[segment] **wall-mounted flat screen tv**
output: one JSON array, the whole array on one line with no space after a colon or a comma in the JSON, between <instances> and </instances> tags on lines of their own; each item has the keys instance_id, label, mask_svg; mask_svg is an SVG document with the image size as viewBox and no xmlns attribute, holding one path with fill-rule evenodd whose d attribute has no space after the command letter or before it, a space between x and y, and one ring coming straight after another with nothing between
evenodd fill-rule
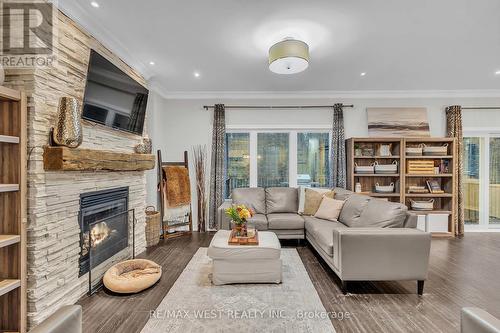
<instances>
[{"instance_id":1,"label":"wall-mounted flat screen tv","mask_svg":"<svg viewBox=\"0 0 500 333\"><path fill-rule=\"evenodd\" d=\"M117 129L137 134L142 136L143 131L148 95L149 91L144 87L105 58L93 50L91 52L84 98L82 118L97 123Z\"/></svg>"}]
</instances>

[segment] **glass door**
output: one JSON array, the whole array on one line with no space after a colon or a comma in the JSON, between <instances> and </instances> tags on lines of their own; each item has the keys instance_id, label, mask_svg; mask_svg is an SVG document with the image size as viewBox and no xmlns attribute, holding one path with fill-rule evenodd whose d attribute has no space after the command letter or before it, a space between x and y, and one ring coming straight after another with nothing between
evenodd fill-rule
<instances>
[{"instance_id":1,"label":"glass door","mask_svg":"<svg viewBox=\"0 0 500 333\"><path fill-rule=\"evenodd\" d=\"M489 138L489 194L489 222L490 226L496 227L500 227L500 136L494 136Z\"/></svg>"},{"instance_id":2,"label":"glass door","mask_svg":"<svg viewBox=\"0 0 500 333\"><path fill-rule=\"evenodd\" d=\"M464 211L465 224L472 225L479 225L480 219L480 207L481 199L480 201L481 165L481 147L484 140L479 137L464 137L464 149L463 172Z\"/></svg>"},{"instance_id":3,"label":"glass door","mask_svg":"<svg viewBox=\"0 0 500 333\"><path fill-rule=\"evenodd\" d=\"M466 230L500 228L500 134L496 134L485 132L466 133L464 137L464 162L463 175L465 216Z\"/></svg>"}]
</instances>

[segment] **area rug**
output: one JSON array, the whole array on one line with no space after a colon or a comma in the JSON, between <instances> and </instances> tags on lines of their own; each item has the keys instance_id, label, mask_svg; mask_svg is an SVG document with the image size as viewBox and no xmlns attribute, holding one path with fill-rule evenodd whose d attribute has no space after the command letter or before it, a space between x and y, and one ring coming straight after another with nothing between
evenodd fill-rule
<instances>
[{"instance_id":1,"label":"area rug","mask_svg":"<svg viewBox=\"0 0 500 333\"><path fill-rule=\"evenodd\" d=\"M283 264L283 283L278 285L274 284L247 284L216 286L212 285L210 280L211 268L211 261L207 255L207 248L200 248L186 267L156 310L150 313L150 318L141 333L177 332L335 332L327 314L299 256L295 249L283 249L281 253Z\"/></svg>"}]
</instances>

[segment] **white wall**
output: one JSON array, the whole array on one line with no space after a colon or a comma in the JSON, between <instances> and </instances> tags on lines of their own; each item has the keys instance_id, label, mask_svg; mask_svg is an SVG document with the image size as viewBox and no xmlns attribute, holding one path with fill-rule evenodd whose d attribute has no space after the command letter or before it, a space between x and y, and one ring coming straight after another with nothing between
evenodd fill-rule
<instances>
[{"instance_id":1,"label":"white wall","mask_svg":"<svg viewBox=\"0 0 500 333\"><path fill-rule=\"evenodd\" d=\"M148 127L153 143L154 149L162 149L163 160L182 160L184 150L191 152L193 145L206 144L210 149L212 122L212 112L205 111L202 106L217 103L224 103L228 105L330 105L340 101L346 104L353 104L354 108L346 108L344 113L346 137L363 137L368 136L366 111L366 107L427 107L431 136L445 136L445 106L456 104L466 106L500 106L500 98L375 98L339 99L334 101L330 99L295 99L291 100L277 99L166 99L152 92L149 106ZM231 127L250 126L322 126L329 125L332 120L332 111L327 109L291 110L242 110L232 109L226 112L226 124ZM500 128L500 110L464 110L463 115L464 127L477 127ZM156 205L156 176L148 178L148 203ZM196 200L193 196L193 224L196 225ZM191 181L192 193L195 193L194 174L192 168Z\"/></svg>"}]
</instances>

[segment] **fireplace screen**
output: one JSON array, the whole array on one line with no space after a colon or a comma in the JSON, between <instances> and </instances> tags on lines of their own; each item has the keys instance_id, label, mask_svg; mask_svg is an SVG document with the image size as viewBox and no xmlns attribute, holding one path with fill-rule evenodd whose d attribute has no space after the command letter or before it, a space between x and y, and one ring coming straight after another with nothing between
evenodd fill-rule
<instances>
[{"instance_id":1,"label":"fireplace screen","mask_svg":"<svg viewBox=\"0 0 500 333\"><path fill-rule=\"evenodd\" d=\"M134 249L135 243L135 239L134 235L135 231L135 211L132 209L127 211L119 213L115 215L109 216L105 219L96 221L89 224L90 233L89 234L88 252L89 266L89 289L88 294L91 295L102 286L102 279L106 271L116 262L136 257ZM116 228L116 222L120 223L126 220L127 230L131 230L128 234L132 236L132 241L128 243L128 237L126 242L122 239L116 237L119 233ZM112 260L106 261L110 256L114 256ZM127 245L131 243L130 247Z\"/></svg>"},{"instance_id":2,"label":"fireplace screen","mask_svg":"<svg viewBox=\"0 0 500 333\"><path fill-rule=\"evenodd\" d=\"M129 243L129 224L128 203L128 187L124 187L111 190L101 191L82 194L80 201L80 242L81 246L80 263L80 277L89 271L89 251L92 251L92 268L94 268L128 247Z\"/></svg>"}]
</instances>

